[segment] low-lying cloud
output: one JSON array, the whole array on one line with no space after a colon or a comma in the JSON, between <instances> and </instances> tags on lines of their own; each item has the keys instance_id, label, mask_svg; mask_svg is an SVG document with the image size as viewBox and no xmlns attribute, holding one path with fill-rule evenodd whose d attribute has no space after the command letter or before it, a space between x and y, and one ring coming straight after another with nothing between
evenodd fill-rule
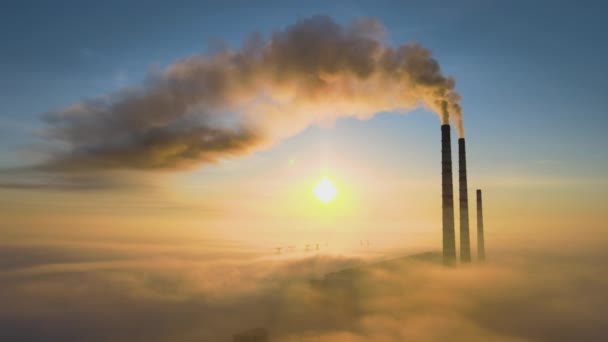
<instances>
[{"instance_id":1,"label":"low-lying cloud","mask_svg":"<svg viewBox=\"0 0 608 342\"><path fill-rule=\"evenodd\" d=\"M47 115L48 135L54 142L61 142L61 149L53 154L43 169L66 171L123 169L140 170L189 168L251 153L297 133L311 125L327 123L341 117L369 118L381 111L407 111L421 106L438 113L443 123L455 122L459 135L463 134L461 109L452 78L444 76L430 51L415 43L393 47L384 43L385 30L377 20L363 18L344 26L326 16L315 16L276 31L267 39L258 34L251 35L239 50L226 49L212 54L196 55L171 64L163 71L150 75L143 85L125 89L117 93L81 102Z\"/></svg>"},{"instance_id":2,"label":"low-lying cloud","mask_svg":"<svg viewBox=\"0 0 608 342\"><path fill-rule=\"evenodd\" d=\"M522 341L598 341L606 339L608 297L605 291L608 279L604 271L608 256L602 251L560 257L539 253L507 257L493 256L493 262L468 267L446 268L432 262L411 260L363 268L322 278L324 274L362 264L364 260L318 254L300 258L273 258L258 254L238 253L239 246L221 253L222 248L200 246L195 249L140 248L97 249L38 245L13 247L4 254L22 263L7 262L2 264L1 281L0 340L71 341L230 341L235 333L258 328L266 329L272 341Z\"/></svg>"}]
</instances>

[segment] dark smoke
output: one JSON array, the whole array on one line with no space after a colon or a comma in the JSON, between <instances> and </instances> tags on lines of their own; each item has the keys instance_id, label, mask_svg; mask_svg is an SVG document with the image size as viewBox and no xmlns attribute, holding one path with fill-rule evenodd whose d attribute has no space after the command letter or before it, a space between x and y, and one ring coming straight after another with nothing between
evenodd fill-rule
<instances>
[{"instance_id":1,"label":"dark smoke","mask_svg":"<svg viewBox=\"0 0 608 342\"><path fill-rule=\"evenodd\" d=\"M392 47L383 42L384 30L380 22L370 19L361 19L344 26L325 16L315 16L273 33L268 41L259 35L252 35L239 50L224 50L210 55L197 55L174 63L158 75L150 76L143 86L72 105L68 108L48 115L49 135L54 140L63 142L62 148L51 157L46 167L63 171L78 170L137 169L170 169L192 167L250 153L296 133L313 124L348 116L368 118L381 111L407 111L420 106L439 113L443 123L449 121L443 103L462 136L461 113L458 94L454 90L454 80L442 75L439 65L428 50L415 43Z\"/></svg>"}]
</instances>

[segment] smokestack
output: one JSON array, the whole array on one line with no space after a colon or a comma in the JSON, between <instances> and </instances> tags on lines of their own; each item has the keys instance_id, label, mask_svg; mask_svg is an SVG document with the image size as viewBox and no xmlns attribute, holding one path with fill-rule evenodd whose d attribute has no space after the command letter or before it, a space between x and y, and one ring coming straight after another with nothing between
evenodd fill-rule
<instances>
[{"instance_id":1,"label":"smokestack","mask_svg":"<svg viewBox=\"0 0 608 342\"><path fill-rule=\"evenodd\" d=\"M483 221L482 202L482 193L480 189L477 189L476 193L477 197L477 227L478 261L485 261L485 256L484 233Z\"/></svg>"},{"instance_id":2,"label":"smokestack","mask_svg":"<svg viewBox=\"0 0 608 342\"><path fill-rule=\"evenodd\" d=\"M452 176L451 144L450 131L451 128L449 124L444 124L441 126L442 138L442 210L443 222L443 262L447 265L454 265L456 261L454 221L453 191Z\"/></svg>"},{"instance_id":3,"label":"smokestack","mask_svg":"<svg viewBox=\"0 0 608 342\"><path fill-rule=\"evenodd\" d=\"M469 224L468 195L466 161L465 140L464 138L458 138L459 156L459 196L460 206L459 204L460 212L460 254L461 262L466 263L471 263Z\"/></svg>"}]
</instances>

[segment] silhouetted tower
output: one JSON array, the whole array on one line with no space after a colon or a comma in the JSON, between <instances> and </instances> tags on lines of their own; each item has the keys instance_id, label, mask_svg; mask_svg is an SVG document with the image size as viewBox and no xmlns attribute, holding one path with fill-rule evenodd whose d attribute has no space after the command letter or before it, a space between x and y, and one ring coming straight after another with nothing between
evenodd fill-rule
<instances>
[{"instance_id":1,"label":"silhouetted tower","mask_svg":"<svg viewBox=\"0 0 608 342\"><path fill-rule=\"evenodd\" d=\"M449 124L445 124L441 126L442 140L442 199L443 237L443 262L447 265L453 265L456 261L454 219L454 215L452 173L451 142L450 132L451 128Z\"/></svg>"},{"instance_id":2,"label":"silhouetted tower","mask_svg":"<svg viewBox=\"0 0 608 342\"><path fill-rule=\"evenodd\" d=\"M478 261L485 261L485 256L484 233L483 219L482 200L482 193L480 189L477 189L476 193L477 199L477 227Z\"/></svg>"},{"instance_id":3,"label":"silhouetted tower","mask_svg":"<svg viewBox=\"0 0 608 342\"><path fill-rule=\"evenodd\" d=\"M465 143L465 138L458 138L459 156L459 198L460 206L459 204L460 212L460 254L461 262L466 263L471 263L471 257L470 244L469 223L468 198L467 175Z\"/></svg>"}]
</instances>

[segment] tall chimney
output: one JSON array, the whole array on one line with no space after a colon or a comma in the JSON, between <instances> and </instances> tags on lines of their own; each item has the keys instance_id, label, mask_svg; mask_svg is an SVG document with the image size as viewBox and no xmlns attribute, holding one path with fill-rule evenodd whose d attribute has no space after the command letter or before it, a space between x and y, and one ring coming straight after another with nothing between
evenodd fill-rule
<instances>
[{"instance_id":1,"label":"tall chimney","mask_svg":"<svg viewBox=\"0 0 608 342\"><path fill-rule=\"evenodd\" d=\"M451 145L450 130L451 128L449 124L445 124L441 126L442 138L442 200L443 236L443 262L447 265L454 265L456 261L455 232L454 227L454 215L452 174Z\"/></svg>"},{"instance_id":2,"label":"tall chimney","mask_svg":"<svg viewBox=\"0 0 608 342\"><path fill-rule=\"evenodd\" d=\"M460 206L459 204L460 212L460 258L463 263L471 263L469 224L468 195L466 161L465 140L464 138L458 138L459 156L459 196Z\"/></svg>"},{"instance_id":3,"label":"tall chimney","mask_svg":"<svg viewBox=\"0 0 608 342\"><path fill-rule=\"evenodd\" d=\"M476 193L477 197L477 236L478 242L477 240L478 250L478 261L485 261L485 256L484 233L483 221L482 202L482 193L480 189L477 189Z\"/></svg>"}]
</instances>

